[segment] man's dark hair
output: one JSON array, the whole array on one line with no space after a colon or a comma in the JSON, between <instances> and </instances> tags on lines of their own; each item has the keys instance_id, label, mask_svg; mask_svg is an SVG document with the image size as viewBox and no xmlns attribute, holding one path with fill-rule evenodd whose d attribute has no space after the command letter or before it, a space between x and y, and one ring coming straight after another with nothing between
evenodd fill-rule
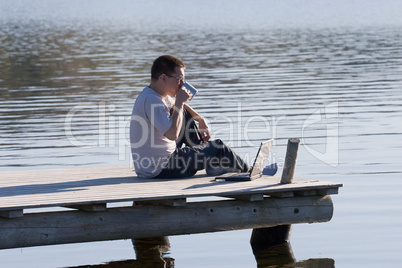
<instances>
[{"instance_id":1,"label":"man's dark hair","mask_svg":"<svg viewBox=\"0 0 402 268\"><path fill-rule=\"evenodd\" d=\"M165 55L158 57L153 63L151 70L151 76L152 80L156 80L163 74L170 75L175 72L175 68L177 67L181 68L185 68L185 64L179 59L173 56L169 55Z\"/></svg>"}]
</instances>

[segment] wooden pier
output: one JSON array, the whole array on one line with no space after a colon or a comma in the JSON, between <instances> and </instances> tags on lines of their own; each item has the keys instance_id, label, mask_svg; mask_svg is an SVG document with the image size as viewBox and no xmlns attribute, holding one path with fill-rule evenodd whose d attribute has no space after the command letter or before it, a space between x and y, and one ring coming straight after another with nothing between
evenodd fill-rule
<instances>
[{"instance_id":1,"label":"wooden pier","mask_svg":"<svg viewBox=\"0 0 402 268\"><path fill-rule=\"evenodd\" d=\"M0 249L59 244L124 239L133 239L254 228L262 228L299 223L325 222L330 220L333 214L333 204L330 195L338 193L338 189L343 184L312 180L293 179L292 183L282 184L281 177L265 176L254 181L236 182L217 181L203 173L198 173L194 178L171 180L138 178L128 166L112 166L110 167L92 167L65 169L23 171L0 172ZM57 208L52 211L42 208ZM59 207L68 208L56 211Z\"/></svg>"}]
</instances>

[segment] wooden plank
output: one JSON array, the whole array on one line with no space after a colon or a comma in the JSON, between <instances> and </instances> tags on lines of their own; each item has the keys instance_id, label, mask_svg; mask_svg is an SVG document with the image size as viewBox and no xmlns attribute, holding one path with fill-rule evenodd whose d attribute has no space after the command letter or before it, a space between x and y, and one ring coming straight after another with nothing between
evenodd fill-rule
<instances>
[{"instance_id":1,"label":"wooden plank","mask_svg":"<svg viewBox=\"0 0 402 268\"><path fill-rule=\"evenodd\" d=\"M326 222L330 220L333 214L333 205L330 196L313 196L311 197L279 198L267 198L259 202L246 202L233 200L198 202L193 202L181 207L151 206L134 206L119 208L110 208L104 212L86 212L77 210L54 212L25 214L24 217L11 220L0 218L0 249L58 244L125 239L133 239L210 232L267 227L286 224L301 223Z\"/></svg>"},{"instance_id":2,"label":"wooden plank","mask_svg":"<svg viewBox=\"0 0 402 268\"><path fill-rule=\"evenodd\" d=\"M76 205L68 206L68 208L72 208L81 210L91 212L98 211L106 211L107 209L107 204L105 203L100 203L98 204L90 204Z\"/></svg>"},{"instance_id":3,"label":"wooden plank","mask_svg":"<svg viewBox=\"0 0 402 268\"><path fill-rule=\"evenodd\" d=\"M273 197L286 198L292 197L294 196L294 192L292 191L286 191L282 192L278 192L270 193L268 194Z\"/></svg>"},{"instance_id":4,"label":"wooden plank","mask_svg":"<svg viewBox=\"0 0 402 268\"><path fill-rule=\"evenodd\" d=\"M329 188L327 189L320 189L316 190L318 195L333 195L338 194L338 188Z\"/></svg>"},{"instance_id":5,"label":"wooden plank","mask_svg":"<svg viewBox=\"0 0 402 268\"><path fill-rule=\"evenodd\" d=\"M311 189L309 190L302 190L293 192L296 194L294 195L301 196L312 196L317 195L317 191L313 189L313 190Z\"/></svg>"},{"instance_id":6,"label":"wooden plank","mask_svg":"<svg viewBox=\"0 0 402 268\"><path fill-rule=\"evenodd\" d=\"M15 210L29 208L64 206L69 206L96 203L105 203L133 201L159 200L215 196L231 196L264 194L273 195L278 192L291 192L297 190L307 190L312 189L321 190L339 188L342 184L329 182L294 179L292 184L280 184L281 177L265 176L259 179L247 182L216 182L213 177L206 176L205 172L200 172L195 176L191 178L175 180L157 179L147 179L137 178L134 172L126 166L113 166L111 167L97 167L51 170L1 172L0 201L0 210Z\"/></svg>"},{"instance_id":7,"label":"wooden plank","mask_svg":"<svg viewBox=\"0 0 402 268\"><path fill-rule=\"evenodd\" d=\"M224 197L235 198L235 199L244 201L249 202L261 201L264 200L264 194L246 194L242 195L226 196L222 196Z\"/></svg>"},{"instance_id":8,"label":"wooden plank","mask_svg":"<svg viewBox=\"0 0 402 268\"><path fill-rule=\"evenodd\" d=\"M19 210L4 210L0 211L0 217L9 218L16 218L23 217L23 210L21 209L17 209Z\"/></svg>"},{"instance_id":9,"label":"wooden plank","mask_svg":"<svg viewBox=\"0 0 402 268\"><path fill-rule=\"evenodd\" d=\"M186 198L178 198L176 199L168 199L154 200L136 201L135 200L134 205L161 205L175 207L185 206L187 203Z\"/></svg>"}]
</instances>

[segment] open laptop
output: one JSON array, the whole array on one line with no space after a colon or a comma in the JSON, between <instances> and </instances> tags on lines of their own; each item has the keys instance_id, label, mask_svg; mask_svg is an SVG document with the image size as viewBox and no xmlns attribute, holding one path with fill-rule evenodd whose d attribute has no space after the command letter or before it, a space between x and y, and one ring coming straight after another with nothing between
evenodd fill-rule
<instances>
[{"instance_id":1,"label":"open laptop","mask_svg":"<svg viewBox=\"0 0 402 268\"><path fill-rule=\"evenodd\" d=\"M250 172L236 173L227 173L222 175L215 178L215 180L236 181L250 181L261 177L262 176L262 172L264 168L270 152L270 150L273 144L273 139L266 141L261 143L261 144L255 159L254 164L251 169Z\"/></svg>"}]
</instances>

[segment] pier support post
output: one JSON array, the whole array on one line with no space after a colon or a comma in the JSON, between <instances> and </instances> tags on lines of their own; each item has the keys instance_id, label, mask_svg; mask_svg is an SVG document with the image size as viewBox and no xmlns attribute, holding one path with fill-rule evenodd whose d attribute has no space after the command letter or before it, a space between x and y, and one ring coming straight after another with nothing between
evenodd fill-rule
<instances>
[{"instance_id":1,"label":"pier support post","mask_svg":"<svg viewBox=\"0 0 402 268\"><path fill-rule=\"evenodd\" d=\"M257 228L253 229L253 230L250 242L254 252L258 251L289 241L292 227L292 225L279 225L274 227L262 228ZM281 180L281 184L287 184L292 183L296 165L300 139L296 138L288 139L287 150Z\"/></svg>"},{"instance_id":2,"label":"pier support post","mask_svg":"<svg viewBox=\"0 0 402 268\"><path fill-rule=\"evenodd\" d=\"M250 242L254 253L282 243L289 241L290 237L291 229L292 225L279 225L274 227L262 228L255 228L252 233Z\"/></svg>"}]
</instances>

